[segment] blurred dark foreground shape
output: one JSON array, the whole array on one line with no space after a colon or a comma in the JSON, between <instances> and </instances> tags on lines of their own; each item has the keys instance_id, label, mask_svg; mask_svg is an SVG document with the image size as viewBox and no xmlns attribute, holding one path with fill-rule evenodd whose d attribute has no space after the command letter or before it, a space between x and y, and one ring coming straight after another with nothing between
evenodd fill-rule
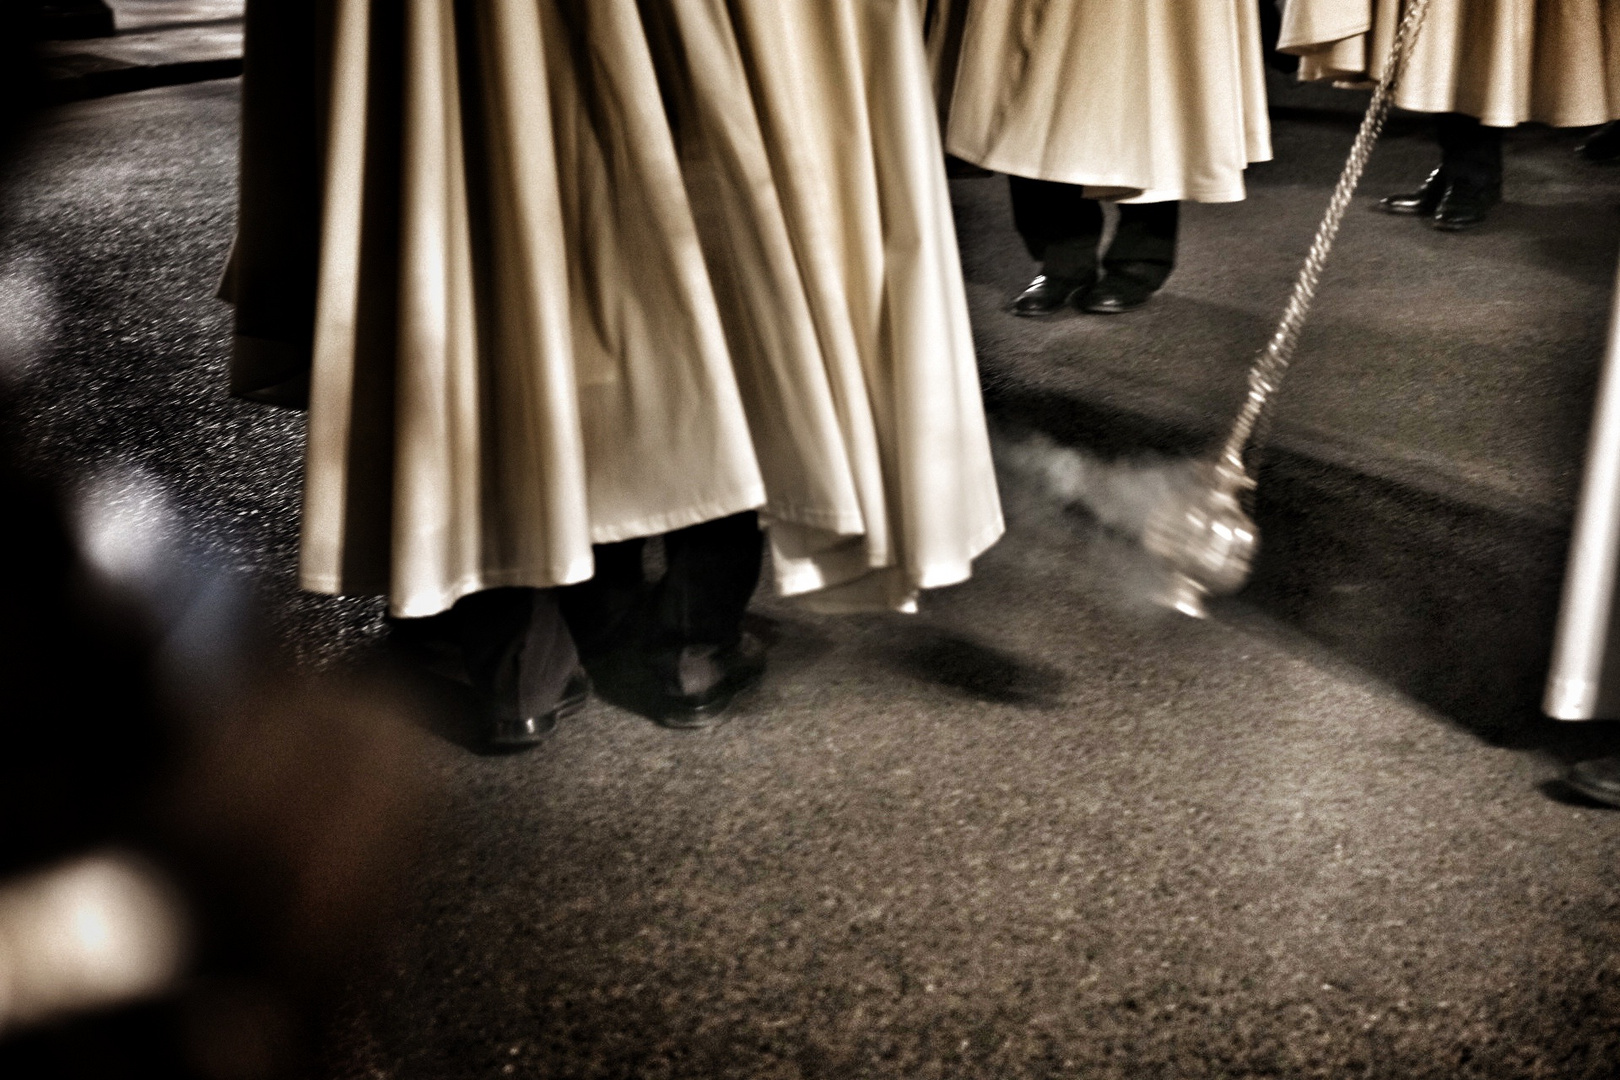
<instances>
[{"instance_id":1,"label":"blurred dark foreground shape","mask_svg":"<svg viewBox=\"0 0 1620 1080\"><path fill-rule=\"evenodd\" d=\"M9 448L0 481L15 550L34 571L6 592L0 626L0 676L6 689L7 749L0 766L0 931L0 1076L266 1078L298 1075L318 1043L329 995L366 959L388 924L394 888L407 864L423 794L410 707L378 677L314 678L285 670L252 624L251 594L177 556L173 545L142 545L138 524L101 505L129 492L116 484L90 485L77 505L77 539L61 497L15 470Z\"/></svg>"},{"instance_id":2,"label":"blurred dark foreground shape","mask_svg":"<svg viewBox=\"0 0 1620 1080\"><path fill-rule=\"evenodd\" d=\"M6 741L0 764L0 1077L184 1077L253 1080L301 1075L317 1050L331 994L356 972L386 932L396 886L408 861L425 793L414 753L421 736L387 674L316 678L289 670L258 626L252 592L187 549L157 487L136 474L107 470L74 483L45 482L30 468L12 399L26 373L25 334L0 331L0 492L15 575L0 597L0 669ZM0 157L12 157L39 89L28 41L29 6L0 4L0 83L13 107L0 117Z\"/></svg>"}]
</instances>

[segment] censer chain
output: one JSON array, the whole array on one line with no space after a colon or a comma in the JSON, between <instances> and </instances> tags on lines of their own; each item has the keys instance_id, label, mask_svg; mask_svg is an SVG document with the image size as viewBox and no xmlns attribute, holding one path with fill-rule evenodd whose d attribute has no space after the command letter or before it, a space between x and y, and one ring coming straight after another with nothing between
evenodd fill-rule
<instances>
[{"instance_id":1,"label":"censer chain","mask_svg":"<svg viewBox=\"0 0 1620 1080\"><path fill-rule=\"evenodd\" d=\"M1268 412L1276 391L1294 355L1303 326L1317 291L1321 274L1355 190L1392 105L1396 89L1431 0L1412 0L1397 29L1385 75L1378 83L1351 150L1275 332L1249 371L1248 392L1216 462L1218 479L1234 490L1251 491L1256 483L1245 456Z\"/></svg>"}]
</instances>

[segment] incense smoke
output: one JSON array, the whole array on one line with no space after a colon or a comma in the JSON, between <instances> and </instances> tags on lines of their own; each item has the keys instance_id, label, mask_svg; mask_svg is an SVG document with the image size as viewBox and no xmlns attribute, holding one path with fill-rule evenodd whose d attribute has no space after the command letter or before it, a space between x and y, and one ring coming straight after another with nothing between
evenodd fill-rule
<instances>
[{"instance_id":1,"label":"incense smoke","mask_svg":"<svg viewBox=\"0 0 1620 1080\"><path fill-rule=\"evenodd\" d=\"M1033 482L1043 497L1065 508L1082 507L1105 528L1133 540L1140 540L1151 517L1168 505L1184 505L1194 497L1200 484L1191 459L1134 459L1110 461L1080 450L1059 446L1041 434L1020 441L1002 443L1000 459L1009 472Z\"/></svg>"},{"instance_id":2,"label":"incense smoke","mask_svg":"<svg viewBox=\"0 0 1620 1080\"><path fill-rule=\"evenodd\" d=\"M1004 504L1024 529L1053 529L1053 544L1081 546L1069 561L1070 572L1084 581L1088 592L1114 606L1144 614L1163 610L1171 593L1172 569L1142 546L1143 537L1151 519L1195 498L1201 486L1192 460L1148 457L1108 460L1092 453L1058 445L1042 434L1018 439L1000 438L995 445L1002 475ZM1082 510L1100 527L1076 530L1073 510Z\"/></svg>"}]
</instances>

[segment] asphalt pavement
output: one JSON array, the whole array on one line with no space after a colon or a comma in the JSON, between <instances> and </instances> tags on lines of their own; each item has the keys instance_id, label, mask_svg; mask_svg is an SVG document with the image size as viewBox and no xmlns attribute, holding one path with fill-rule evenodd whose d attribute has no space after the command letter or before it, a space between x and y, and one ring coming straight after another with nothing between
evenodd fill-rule
<instances>
[{"instance_id":1,"label":"asphalt pavement","mask_svg":"<svg viewBox=\"0 0 1620 1080\"><path fill-rule=\"evenodd\" d=\"M63 102L241 75L245 0L111 0L113 35L42 43L39 59L51 101Z\"/></svg>"},{"instance_id":2,"label":"asphalt pavement","mask_svg":"<svg viewBox=\"0 0 1620 1080\"><path fill-rule=\"evenodd\" d=\"M1259 496L1264 552L1253 587L1196 622L1145 603L1137 549L1008 475L1009 533L964 585L930 595L918 616L821 617L761 596L758 627L776 642L767 682L713 732L672 732L598 702L535 753L485 757L466 746L467 706L453 694L426 702L434 733L422 763L444 794L384 970L356 982L327 1050L326 1077L1606 1077L1620 1058L1620 815L1573 799L1553 783L1561 760L1618 746L1608 725L1553 725L1535 711L1620 234L1620 176L1571 161L1572 134L1528 129L1511 137L1506 205L1480 233L1448 237L1365 211L1371 197L1421 176L1433 154L1420 124L1401 123L1380 149L1342 240L1280 412ZM383 635L378 603L301 595L293 583L303 416L226 397L227 310L213 298L232 228L236 83L218 80L70 104L52 113L4 194L0 277L38 345L22 389L35 468L63 479L137 473L163 486L201 556L250 577L280 638L311 668L361 662ZM1000 309L1033 270L1010 231L1001 180L956 180L954 192L987 395L997 424L1128 461L1198 448L1220 428L1267 333L1352 134L1342 117L1300 112L1277 121L1278 163L1253 169L1248 203L1186 209L1182 263L1152 306L1125 316L1015 320Z\"/></svg>"}]
</instances>

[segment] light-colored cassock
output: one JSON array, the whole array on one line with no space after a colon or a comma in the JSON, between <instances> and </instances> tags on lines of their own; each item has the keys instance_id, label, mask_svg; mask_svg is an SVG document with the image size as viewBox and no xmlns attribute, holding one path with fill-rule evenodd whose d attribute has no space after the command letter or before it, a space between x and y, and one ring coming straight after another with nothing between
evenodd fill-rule
<instances>
[{"instance_id":1,"label":"light-colored cassock","mask_svg":"<svg viewBox=\"0 0 1620 1080\"><path fill-rule=\"evenodd\" d=\"M1243 199L1245 166L1272 156L1256 0L932 0L929 45L949 153L997 172L1087 186L1089 195L1139 202L1174 200L1225 202Z\"/></svg>"},{"instance_id":2,"label":"light-colored cassock","mask_svg":"<svg viewBox=\"0 0 1620 1080\"><path fill-rule=\"evenodd\" d=\"M372 39L370 0L338 0L302 552L303 584L321 592L386 592L397 615L429 615L469 592L498 585L553 586L589 577L592 543L652 534L759 506L768 522L779 587L832 608L909 607L920 589L959 581L1002 529L914 0L407 0L402 55Z\"/></svg>"},{"instance_id":3,"label":"light-colored cassock","mask_svg":"<svg viewBox=\"0 0 1620 1080\"><path fill-rule=\"evenodd\" d=\"M1489 126L1510 127L1529 120L1556 126L1592 126L1620 116L1620 5L1608 0L1432 0L1396 96L1396 104L1414 111L1467 114ZM1301 57L1300 79L1357 82L1382 79L1390 46L1405 5L1398 0L1287 0L1278 48Z\"/></svg>"},{"instance_id":4,"label":"light-colored cassock","mask_svg":"<svg viewBox=\"0 0 1620 1080\"><path fill-rule=\"evenodd\" d=\"M1620 719L1620 279L1618 275L1603 365L1543 707L1548 716L1561 720Z\"/></svg>"}]
</instances>

